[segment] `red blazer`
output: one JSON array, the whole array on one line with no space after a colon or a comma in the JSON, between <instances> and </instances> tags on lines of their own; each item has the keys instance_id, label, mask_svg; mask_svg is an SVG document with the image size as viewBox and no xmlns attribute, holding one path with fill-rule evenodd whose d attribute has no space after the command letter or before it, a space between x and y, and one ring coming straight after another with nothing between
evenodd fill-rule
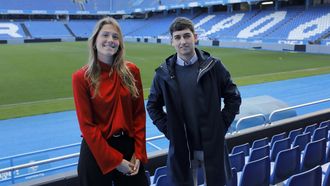
<instances>
[{"instance_id":1,"label":"red blazer","mask_svg":"<svg viewBox=\"0 0 330 186\"><path fill-rule=\"evenodd\" d=\"M146 116L144 104L143 91L139 69L132 63L127 62L128 67L135 78L139 94L139 98L133 98L127 88L122 84L122 80L115 70L112 73L110 77L109 74L111 67L103 62L98 62L101 68L98 95L93 99L94 91L89 80L85 78L86 66L75 72L72 76L73 93L77 116L82 134L87 143L103 174L108 173L116 168L121 163L123 156L120 152L108 145L107 141L112 135L121 130L123 130L127 132L129 136L135 139L135 155L142 163L146 163L147 159L146 150L146 132L145 128L146 124Z\"/></svg>"}]
</instances>

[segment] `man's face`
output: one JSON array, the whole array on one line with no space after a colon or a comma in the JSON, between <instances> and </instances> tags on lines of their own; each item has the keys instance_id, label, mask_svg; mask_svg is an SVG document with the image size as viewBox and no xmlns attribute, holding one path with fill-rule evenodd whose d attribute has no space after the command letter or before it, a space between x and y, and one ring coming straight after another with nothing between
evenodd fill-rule
<instances>
[{"instance_id":1,"label":"man's face","mask_svg":"<svg viewBox=\"0 0 330 186\"><path fill-rule=\"evenodd\" d=\"M194 49L195 47L195 43L197 40L197 35L193 33L192 32L189 28L179 31L174 31L172 34L171 43L174 48L179 56L180 57L186 59L190 59L195 53Z\"/></svg>"}]
</instances>

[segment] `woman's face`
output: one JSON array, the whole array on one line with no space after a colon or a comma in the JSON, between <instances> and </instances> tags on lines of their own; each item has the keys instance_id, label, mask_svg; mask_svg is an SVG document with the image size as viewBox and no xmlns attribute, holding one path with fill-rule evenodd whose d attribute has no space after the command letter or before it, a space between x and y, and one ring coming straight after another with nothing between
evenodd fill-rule
<instances>
[{"instance_id":1,"label":"woman's face","mask_svg":"<svg viewBox=\"0 0 330 186\"><path fill-rule=\"evenodd\" d=\"M111 24L105 24L101 29L98 34L96 40L96 47L98 55L99 56L108 57L113 56L117 52L120 45L119 37L120 37L118 30Z\"/></svg>"}]
</instances>

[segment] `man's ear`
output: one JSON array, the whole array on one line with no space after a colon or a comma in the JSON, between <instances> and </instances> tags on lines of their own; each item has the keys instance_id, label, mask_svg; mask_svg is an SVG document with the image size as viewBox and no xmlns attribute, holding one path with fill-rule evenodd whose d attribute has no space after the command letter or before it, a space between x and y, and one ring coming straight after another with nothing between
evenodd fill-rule
<instances>
[{"instance_id":1,"label":"man's ear","mask_svg":"<svg viewBox=\"0 0 330 186\"><path fill-rule=\"evenodd\" d=\"M198 39L198 35L196 33L192 34L194 35L195 43L197 43Z\"/></svg>"},{"instance_id":2,"label":"man's ear","mask_svg":"<svg viewBox=\"0 0 330 186\"><path fill-rule=\"evenodd\" d=\"M170 42L171 46L175 46L173 44L173 37L171 35Z\"/></svg>"}]
</instances>

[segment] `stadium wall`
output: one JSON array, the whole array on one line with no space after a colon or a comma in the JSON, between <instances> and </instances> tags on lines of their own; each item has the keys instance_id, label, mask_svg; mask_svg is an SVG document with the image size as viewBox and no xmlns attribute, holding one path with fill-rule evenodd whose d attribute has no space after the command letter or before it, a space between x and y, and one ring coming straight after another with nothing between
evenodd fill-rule
<instances>
[{"instance_id":1,"label":"stadium wall","mask_svg":"<svg viewBox=\"0 0 330 186\"><path fill-rule=\"evenodd\" d=\"M330 45L313 45L297 44L267 43L245 42L237 42L223 41L225 42L219 41L203 40L199 40L197 45L204 46L212 46L224 48L233 48L254 49L266 50L279 51L283 51L304 52L308 53L325 54L330 54ZM124 41L133 42L154 43L166 44L170 44L170 40L168 39L140 38L128 38Z\"/></svg>"},{"instance_id":2,"label":"stadium wall","mask_svg":"<svg viewBox=\"0 0 330 186\"><path fill-rule=\"evenodd\" d=\"M330 54L330 45L317 45L293 44L271 43L247 42L214 41L210 40L199 40L197 45L204 46L211 46L225 48L231 48L254 49L266 50L277 51L283 51L302 52L320 54ZM0 40L0 44L20 44L27 43L50 42L65 42L86 41L88 38L72 37L64 37L62 38L42 39L38 38L34 39L22 39L4 40ZM126 42L147 43L170 44L170 39L148 38L139 37L135 38L130 37L125 39Z\"/></svg>"}]
</instances>

